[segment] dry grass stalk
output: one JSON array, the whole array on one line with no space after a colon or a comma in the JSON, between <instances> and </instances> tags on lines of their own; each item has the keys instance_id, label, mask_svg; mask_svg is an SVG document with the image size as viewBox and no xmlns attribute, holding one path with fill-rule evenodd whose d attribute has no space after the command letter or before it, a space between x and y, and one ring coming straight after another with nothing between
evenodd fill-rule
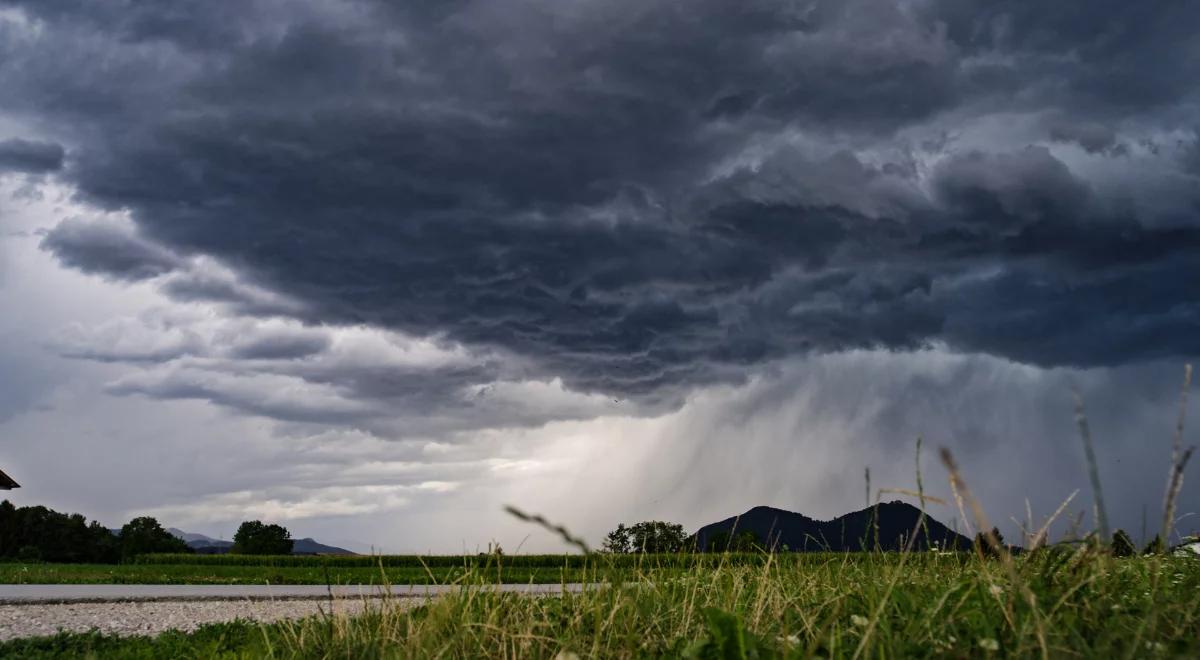
<instances>
[{"instance_id":1,"label":"dry grass stalk","mask_svg":"<svg viewBox=\"0 0 1200 660\"><path fill-rule=\"evenodd\" d=\"M1077 389L1074 393L1076 420L1084 447L1085 457L1090 481L1094 497L1094 510L1100 537L1106 540L1110 538L1109 527L1096 458L1089 426L1084 410L1082 398Z\"/></svg>"},{"instance_id":2,"label":"dry grass stalk","mask_svg":"<svg viewBox=\"0 0 1200 660\"><path fill-rule=\"evenodd\" d=\"M1034 550L1046 544L1049 529L1054 520L1058 518L1077 494L1079 490L1075 490L1066 498L1046 521L1031 538L1029 546L1029 550Z\"/></svg>"},{"instance_id":3,"label":"dry grass stalk","mask_svg":"<svg viewBox=\"0 0 1200 660\"><path fill-rule=\"evenodd\" d=\"M871 505L871 501L870 494L871 490L870 483L870 470L867 466L864 471L865 483L865 505L869 508Z\"/></svg>"},{"instance_id":4,"label":"dry grass stalk","mask_svg":"<svg viewBox=\"0 0 1200 660\"><path fill-rule=\"evenodd\" d=\"M542 516L538 514L528 514L510 505L506 505L504 509L506 512L523 521L534 523L559 536L566 542L577 547L585 554L591 554L591 550L585 541L581 538L574 536L562 525L557 525L552 523Z\"/></svg>"},{"instance_id":5,"label":"dry grass stalk","mask_svg":"<svg viewBox=\"0 0 1200 660\"><path fill-rule=\"evenodd\" d=\"M972 495L950 450L943 446L940 450L940 458L948 471L952 488L966 500L971 509L987 543L1000 558L1008 573L1011 583L1020 590L1030 608L1042 658L1049 659L1049 650L1043 623L1038 608L1036 596L1020 577L1008 549L996 537L979 502ZM1006 612L1007 617L1012 623L1012 612Z\"/></svg>"},{"instance_id":6,"label":"dry grass stalk","mask_svg":"<svg viewBox=\"0 0 1200 660\"><path fill-rule=\"evenodd\" d=\"M1174 529L1175 502L1182 487L1184 470L1194 451L1195 447L1188 447L1181 455L1179 459L1174 465L1168 485L1167 506L1164 516L1164 529L1163 536L1164 544L1169 545L1169 534Z\"/></svg>"},{"instance_id":7,"label":"dry grass stalk","mask_svg":"<svg viewBox=\"0 0 1200 660\"><path fill-rule=\"evenodd\" d=\"M1164 496L1163 515L1161 537L1168 546L1170 542L1170 534L1174 527L1175 503L1183 482L1183 470L1192 453L1193 448L1183 449L1183 437L1186 408L1192 373L1192 364L1186 364L1184 381L1181 389L1179 410L1173 442L1171 462Z\"/></svg>"}]
</instances>

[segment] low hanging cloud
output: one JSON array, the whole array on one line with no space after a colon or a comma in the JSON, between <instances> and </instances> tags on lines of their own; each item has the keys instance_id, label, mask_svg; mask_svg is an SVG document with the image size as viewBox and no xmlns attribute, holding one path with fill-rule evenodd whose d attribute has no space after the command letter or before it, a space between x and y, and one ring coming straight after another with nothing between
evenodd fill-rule
<instances>
[{"instance_id":1,"label":"low hanging cloud","mask_svg":"<svg viewBox=\"0 0 1200 660\"><path fill-rule=\"evenodd\" d=\"M16 138L0 140L0 174L6 171L37 174L53 172L62 168L65 153L63 147L57 143L33 141Z\"/></svg>"},{"instance_id":2,"label":"low hanging cloud","mask_svg":"<svg viewBox=\"0 0 1200 660\"><path fill-rule=\"evenodd\" d=\"M363 485L316 488L284 487L255 491L241 491L217 495L194 503L164 506L151 509L145 513L162 519L180 521L180 524L192 524L235 519L239 517L286 522L311 518L393 513L411 504L413 496L426 492L445 492L454 490L456 484L448 482L422 482L414 485Z\"/></svg>"},{"instance_id":3,"label":"low hanging cloud","mask_svg":"<svg viewBox=\"0 0 1200 660\"><path fill-rule=\"evenodd\" d=\"M656 403L702 383L743 380L749 368L791 355L873 347L906 350L938 343L1044 366L1117 364L1200 352L1188 283L1200 276L1200 229L1193 218L1200 191L1176 135L1195 131L1177 118L1197 97L1184 72L1196 65L1191 7L1155 10L1069 1L1046 16L1039 4L839 2L692 3L450 3L437 9L348 0L336 3L247 3L234 12L159 4L118 12L88 4L13 3L21 20L4 20L3 111L36 115L72 148L72 167L62 174L90 204L129 211L138 229L116 244L111 232L66 221L48 235L44 246L70 266L120 279L156 278L179 268L172 254L205 255L233 269L244 284L296 303L258 311L337 325L364 324L511 352L528 361L541 379L560 378L570 388ZM1098 167L1071 154L1077 144L1084 155L1132 170L1152 161L1173 205L1150 211L1097 190ZM195 278L176 277L164 285L178 296L233 296ZM1099 19L1120 31L1103 39L1089 28ZM1153 148L1112 149L1126 142Z\"/></svg>"},{"instance_id":4,"label":"low hanging cloud","mask_svg":"<svg viewBox=\"0 0 1200 660\"><path fill-rule=\"evenodd\" d=\"M97 274L117 280L134 281L154 278L181 268L184 264L183 260L166 248L138 236L135 228L130 223L107 220L89 220L72 218L60 222L44 236L41 246L56 256L63 265L91 274Z\"/></svg>"},{"instance_id":5,"label":"low hanging cloud","mask_svg":"<svg viewBox=\"0 0 1200 660\"><path fill-rule=\"evenodd\" d=\"M46 346L65 357L122 365L133 370L107 384L107 393L120 396L139 396L157 400L201 400L243 414L319 428L356 428L385 436L454 434L497 426L538 426L554 420L585 419L614 412L646 415L657 409L624 405L618 400L570 391L559 379L539 380L532 378L519 359L466 348L449 342L413 338L367 327L306 326L291 319L236 316L171 305L151 308L139 316L114 319L92 326L76 323L57 331Z\"/></svg>"}]
</instances>

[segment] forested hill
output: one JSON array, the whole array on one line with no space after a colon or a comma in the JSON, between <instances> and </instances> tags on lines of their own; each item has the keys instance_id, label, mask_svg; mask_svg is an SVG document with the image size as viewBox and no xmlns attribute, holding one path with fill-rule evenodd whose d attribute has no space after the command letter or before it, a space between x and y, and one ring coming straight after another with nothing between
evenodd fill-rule
<instances>
[{"instance_id":1,"label":"forested hill","mask_svg":"<svg viewBox=\"0 0 1200 660\"><path fill-rule=\"evenodd\" d=\"M765 506L755 507L744 513L700 528L696 534L697 547L711 549L714 541L735 537L744 532L752 533L757 544L779 550L804 551L855 551L876 549L902 550L919 522L920 511L917 507L898 501L892 501L849 513L829 521L820 521L798 513ZM915 550L926 550L933 544L940 548L970 548L971 539L955 532L926 514L924 525L911 546Z\"/></svg>"}]
</instances>

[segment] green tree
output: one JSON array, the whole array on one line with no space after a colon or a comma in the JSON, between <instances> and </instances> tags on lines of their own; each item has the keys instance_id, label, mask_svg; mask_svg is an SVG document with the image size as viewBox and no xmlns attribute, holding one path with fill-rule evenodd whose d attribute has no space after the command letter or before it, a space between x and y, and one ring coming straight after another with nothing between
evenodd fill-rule
<instances>
[{"instance_id":1,"label":"green tree","mask_svg":"<svg viewBox=\"0 0 1200 660\"><path fill-rule=\"evenodd\" d=\"M1143 551L1143 555L1166 554L1167 548L1160 535L1156 535L1154 539L1147 544Z\"/></svg>"},{"instance_id":2,"label":"green tree","mask_svg":"<svg viewBox=\"0 0 1200 660\"><path fill-rule=\"evenodd\" d=\"M1111 554L1116 557L1128 557L1136 554L1136 548L1130 536L1123 529L1118 529L1113 535L1111 546Z\"/></svg>"},{"instance_id":3,"label":"green tree","mask_svg":"<svg viewBox=\"0 0 1200 660\"><path fill-rule=\"evenodd\" d=\"M122 559L128 560L137 555L152 553L187 553L192 552L191 548L181 539L174 536L164 529L154 517L137 517L122 527L119 538L120 552Z\"/></svg>"},{"instance_id":4,"label":"green tree","mask_svg":"<svg viewBox=\"0 0 1200 660\"><path fill-rule=\"evenodd\" d=\"M119 558L118 544L111 531L95 522L89 524L82 515L58 513L43 506L17 507L6 500L0 503L0 557L15 558L21 557L51 562L115 563Z\"/></svg>"},{"instance_id":5,"label":"green tree","mask_svg":"<svg viewBox=\"0 0 1200 660\"><path fill-rule=\"evenodd\" d=\"M748 529L736 532L732 537L728 531L720 531L715 533L710 537L708 551L713 552L751 552L763 548L762 544L756 534Z\"/></svg>"},{"instance_id":6,"label":"green tree","mask_svg":"<svg viewBox=\"0 0 1200 660\"><path fill-rule=\"evenodd\" d=\"M999 556L999 552L998 548L1004 548L1004 539L998 527L994 527L991 533L994 538L995 544L999 547L994 547L983 532L979 532L974 539L973 545L977 553L984 557L995 557Z\"/></svg>"},{"instance_id":7,"label":"green tree","mask_svg":"<svg viewBox=\"0 0 1200 660\"><path fill-rule=\"evenodd\" d=\"M607 552L617 554L623 554L631 552L631 545L629 529L622 523L614 530L607 535L602 545L602 549Z\"/></svg>"},{"instance_id":8,"label":"green tree","mask_svg":"<svg viewBox=\"0 0 1200 660\"><path fill-rule=\"evenodd\" d=\"M607 535L602 545L604 551L617 554L630 553L676 553L692 547L695 543L694 538L686 535L681 524L658 521L645 521L628 526L621 524Z\"/></svg>"},{"instance_id":9,"label":"green tree","mask_svg":"<svg viewBox=\"0 0 1200 660\"><path fill-rule=\"evenodd\" d=\"M681 524L658 521L646 521L635 524L628 528L631 551L637 553L676 553L685 550L687 537Z\"/></svg>"},{"instance_id":10,"label":"green tree","mask_svg":"<svg viewBox=\"0 0 1200 660\"><path fill-rule=\"evenodd\" d=\"M291 554L293 547L293 542L289 530L277 524L268 525L256 520L243 522L239 527L233 538L234 544L231 549L230 553L263 555L282 554Z\"/></svg>"}]
</instances>

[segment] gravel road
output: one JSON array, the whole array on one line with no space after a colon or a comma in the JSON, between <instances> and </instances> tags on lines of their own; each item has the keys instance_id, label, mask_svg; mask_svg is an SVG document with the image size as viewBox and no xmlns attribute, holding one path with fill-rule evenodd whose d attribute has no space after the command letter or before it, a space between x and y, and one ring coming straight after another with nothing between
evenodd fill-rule
<instances>
[{"instance_id":1,"label":"gravel road","mask_svg":"<svg viewBox=\"0 0 1200 660\"><path fill-rule=\"evenodd\" d=\"M271 600L309 598L318 600L327 599L331 592L337 599L386 596L434 596L461 588L453 585L393 585L386 587L375 585L353 584L327 586L323 585L147 585L125 584L0 584L0 605L16 604L164 600L188 601L209 599L226 600ZM556 594L563 590L578 591L584 589L584 585L576 583L560 584L490 584L470 588L527 594Z\"/></svg>"},{"instance_id":2,"label":"gravel road","mask_svg":"<svg viewBox=\"0 0 1200 660\"><path fill-rule=\"evenodd\" d=\"M0 585L0 641L22 637L52 635L60 631L84 632L91 630L124 635L153 635L169 630L191 631L203 624L243 619L265 622L315 615L330 608L329 587L322 585L274 586L256 585ZM380 604L381 588L369 585L341 585L332 587L334 613L354 614L362 611L369 603ZM387 590L393 597L386 600L393 607L410 607L457 588L444 585L394 585ZM491 585L473 588L544 596L585 589L584 584L517 584Z\"/></svg>"},{"instance_id":3,"label":"gravel road","mask_svg":"<svg viewBox=\"0 0 1200 660\"><path fill-rule=\"evenodd\" d=\"M0 605L0 641L22 637L52 635L60 631L84 632L92 630L123 635L153 635L169 630L191 631L204 624L242 619L266 622L289 618L299 618L319 614L319 608L329 611L329 600L300 599L282 600L227 600L207 599L199 601L167 601L81 602L49 604ZM367 599L338 599L333 604L335 614L354 614L362 611L367 603ZM391 599L391 606L399 607L410 606L423 602L425 598L412 597Z\"/></svg>"}]
</instances>

